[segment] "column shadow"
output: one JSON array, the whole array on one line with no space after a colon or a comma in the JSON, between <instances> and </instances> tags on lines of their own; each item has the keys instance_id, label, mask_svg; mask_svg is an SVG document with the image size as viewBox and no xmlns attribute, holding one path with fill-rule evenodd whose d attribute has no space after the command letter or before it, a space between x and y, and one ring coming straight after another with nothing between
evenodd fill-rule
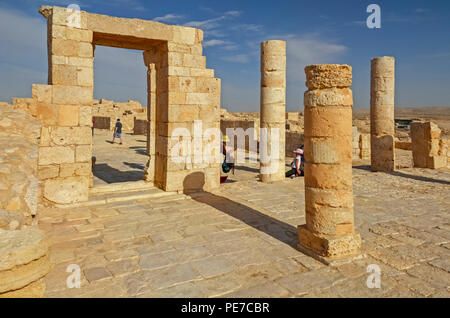
<instances>
[{"instance_id":1,"label":"column shadow","mask_svg":"<svg viewBox=\"0 0 450 318\"><path fill-rule=\"evenodd\" d=\"M195 201L206 204L258 230L267 234L283 243L296 249L298 242L298 237L297 228L291 225L260 212L243 204L234 201L223 196L221 196L199 189L198 191L194 191L185 187L185 193L189 195ZM193 184L204 184L204 173L197 172L187 176L184 180L184 186L189 186Z\"/></svg>"},{"instance_id":2,"label":"column shadow","mask_svg":"<svg viewBox=\"0 0 450 318\"><path fill-rule=\"evenodd\" d=\"M450 185L450 181L443 180L426 177L422 176L418 176L404 173L399 171L395 171L391 172L386 172L386 173L391 175L419 181L434 183L442 184L446 185Z\"/></svg>"}]
</instances>

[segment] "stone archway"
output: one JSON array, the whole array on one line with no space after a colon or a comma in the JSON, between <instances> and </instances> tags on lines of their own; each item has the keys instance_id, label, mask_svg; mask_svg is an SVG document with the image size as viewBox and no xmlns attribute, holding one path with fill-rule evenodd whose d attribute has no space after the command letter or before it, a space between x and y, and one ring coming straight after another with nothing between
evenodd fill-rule
<instances>
[{"instance_id":1,"label":"stone archway","mask_svg":"<svg viewBox=\"0 0 450 318\"><path fill-rule=\"evenodd\" d=\"M170 150L172 132L179 127L187 128L193 136L194 120L202 120L204 128L220 128L220 80L214 77L214 71L206 68L206 59L202 54L203 31L193 28L166 25L157 22L135 19L119 18L56 7L43 6L39 11L47 19L48 33L48 60L49 68L48 85L34 85L33 90L38 109L37 113L43 125L42 135L39 151L39 169L52 169L53 173L42 178L44 198L57 204L69 204L88 200L88 191L92 178L91 166L92 148L92 137L90 127L92 123L93 73L94 50L96 45L143 50L144 54L144 61L149 70L149 114L153 114L148 132L154 135L154 144L149 144L150 158L145 178L166 191L184 191L184 178L194 172L202 172L205 176L204 190L219 187L220 169L218 163L208 163L189 166L174 163ZM154 95L152 104L152 91Z\"/></svg>"}]
</instances>

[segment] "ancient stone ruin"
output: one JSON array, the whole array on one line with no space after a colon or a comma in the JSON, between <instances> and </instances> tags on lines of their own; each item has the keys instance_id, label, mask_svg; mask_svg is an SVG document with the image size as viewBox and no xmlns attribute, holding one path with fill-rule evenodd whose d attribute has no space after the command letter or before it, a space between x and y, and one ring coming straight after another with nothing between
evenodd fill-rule
<instances>
[{"instance_id":1,"label":"ancient stone ruin","mask_svg":"<svg viewBox=\"0 0 450 318\"><path fill-rule=\"evenodd\" d=\"M371 60L371 96L370 100L371 120L371 167L372 171L393 171L395 168L395 137L394 110L395 88L395 59L392 57L379 57Z\"/></svg>"},{"instance_id":2,"label":"ancient stone ruin","mask_svg":"<svg viewBox=\"0 0 450 318\"><path fill-rule=\"evenodd\" d=\"M353 209L352 174L352 116L353 96L350 87L352 83L352 68L347 65L312 65L305 68L307 90L304 95L305 117L305 209L306 225L298 226L299 248L303 251L326 262L331 263L342 258L358 255L361 243L360 235L355 232Z\"/></svg>"},{"instance_id":3,"label":"ancient stone ruin","mask_svg":"<svg viewBox=\"0 0 450 318\"><path fill-rule=\"evenodd\" d=\"M413 122L411 125L411 132L412 148L414 167L423 168L438 169L443 167L447 167L447 159L448 145L440 138L441 134L441 131L435 123L429 122Z\"/></svg>"},{"instance_id":4,"label":"ancient stone ruin","mask_svg":"<svg viewBox=\"0 0 450 318\"><path fill-rule=\"evenodd\" d=\"M7 105L0 105L0 169L0 297L43 297L45 290L45 284L43 278L50 270L49 253L49 247L43 232L37 228L39 195L41 191L39 184L38 159L38 148L41 126L38 120L23 111Z\"/></svg>"},{"instance_id":5,"label":"ancient stone ruin","mask_svg":"<svg viewBox=\"0 0 450 318\"><path fill-rule=\"evenodd\" d=\"M284 179L285 171L285 133L286 75L286 42L276 40L261 42L261 102L260 119L261 131L260 136L263 132L265 137L261 144L263 148L260 152L261 157L260 160L260 180L263 182L270 182ZM269 149L276 151L278 153L269 153Z\"/></svg>"},{"instance_id":6,"label":"ancient stone ruin","mask_svg":"<svg viewBox=\"0 0 450 318\"><path fill-rule=\"evenodd\" d=\"M40 12L48 20L49 85L33 85L33 99L28 101L25 108L43 123L39 148L39 168L45 200L60 204L69 204L88 200L88 190L92 182L91 162L92 152L92 138L91 134L93 97L93 63L95 47L99 45L142 50L144 54L144 61L150 72L156 74L153 82L149 74L149 115L151 119L149 139L155 143L154 147L149 146L149 168L146 179L166 191L181 191L185 189L213 189L219 185L219 166L211 164L192 167L172 163L171 156L178 155L171 152L172 132L178 127L186 128L193 135L193 120L202 120L204 128L219 128L220 80L214 78L214 71L206 68L206 60L202 53L203 34L201 30L186 27L165 25L157 22L132 19L118 18L78 11L78 25L69 27L68 22L74 14L61 7L41 7ZM185 182L185 176L198 171L204 175L204 184Z\"/></svg>"}]
</instances>

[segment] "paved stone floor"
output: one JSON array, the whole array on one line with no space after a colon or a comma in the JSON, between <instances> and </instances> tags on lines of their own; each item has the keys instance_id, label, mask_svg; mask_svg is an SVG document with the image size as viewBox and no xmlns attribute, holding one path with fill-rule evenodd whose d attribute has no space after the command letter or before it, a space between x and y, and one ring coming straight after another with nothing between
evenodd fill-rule
<instances>
[{"instance_id":1,"label":"paved stone floor","mask_svg":"<svg viewBox=\"0 0 450 318\"><path fill-rule=\"evenodd\" d=\"M51 259L55 266L46 278L48 297L450 297L450 171L406 168L392 173L370 173L366 162L354 163L353 176L356 226L363 240L363 251L368 257L337 267L328 267L296 250L297 240L296 226L304 223L304 187L303 178L290 179L272 184L257 183L257 162L237 167L235 175L215 193L204 193L188 196L182 194L150 200L135 201L66 210L42 209L40 213L40 226L47 231L52 244ZM81 289L66 288L67 268L71 264L80 265L82 277ZM381 269L381 289L369 289L366 283L368 277L367 268L369 264L377 264Z\"/></svg>"},{"instance_id":2,"label":"paved stone floor","mask_svg":"<svg viewBox=\"0 0 450 318\"><path fill-rule=\"evenodd\" d=\"M96 163L94 171L94 185L100 185L109 183L113 183L142 180L145 166L147 162L146 147L146 136L134 135L129 132L122 132L123 145L119 144L119 139L116 139L114 144L112 144L112 131L96 129L94 133L93 142L93 154L96 158Z\"/></svg>"}]
</instances>

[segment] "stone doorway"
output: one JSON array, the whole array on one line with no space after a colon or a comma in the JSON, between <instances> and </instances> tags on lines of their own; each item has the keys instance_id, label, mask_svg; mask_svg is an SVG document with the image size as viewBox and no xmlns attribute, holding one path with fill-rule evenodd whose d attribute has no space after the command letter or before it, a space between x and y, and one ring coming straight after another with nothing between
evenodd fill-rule
<instances>
[{"instance_id":1,"label":"stone doorway","mask_svg":"<svg viewBox=\"0 0 450 318\"><path fill-rule=\"evenodd\" d=\"M147 134L147 110L148 106L146 101L147 73L143 64L143 51L102 46L96 45L94 63L94 94L96 98L93 105L92 112L94 130L92 140L92 148L93 162L92 166L93 186L95 187L127 182L134 182L143 180L145 167L148 161L147 142L150 138ZM113 144L113 133L118 118L122 126L121 139L116 137ZM122 139L123 144L119 144Z\"/></svg>"},{"instance_id":2,"label":"stone doorway","mask_svg":"<svg viewBox=\"0 0 450 318\"><path fill-rule=\"evenodd\" d=\"M206 68L206 59L202 54L203 31L193 28L168 25L152 21L112 17L80 11L68 11L65 7L40 7L40 13L47 19L48 35L48 55L49 73L48 84L37 87L43 92L36 92L36 101L41 104L38 112L50 118L43 121L43 131L49 134L49 142L41 142L39 153L39 166L51 168L54 173L42 179L44 199L59 204L71 204L89 200L89 188L93 186L92 166L92 141L93 73L94 53L96 45L144 51L144 61L147 72L148 103L152 103L152 92L154 92L154 103L150 107L149 134L156 136L148 146L149 159L145 167L144 180L165 191L210 190L218 188L220 180L220 164L205 162L193 165L175 163L174 158L180 158L180 153L172 153L174 131L181 127L194 136L194 121L202 121L203 129L220 129L220 80L214 77L214 70ZM202 147L208 147L215 140L202 138ZM203 175L203 183L188 177L193 175ZM193 155L185 160L193 162Z\"/></svg>"}]
</instances>

